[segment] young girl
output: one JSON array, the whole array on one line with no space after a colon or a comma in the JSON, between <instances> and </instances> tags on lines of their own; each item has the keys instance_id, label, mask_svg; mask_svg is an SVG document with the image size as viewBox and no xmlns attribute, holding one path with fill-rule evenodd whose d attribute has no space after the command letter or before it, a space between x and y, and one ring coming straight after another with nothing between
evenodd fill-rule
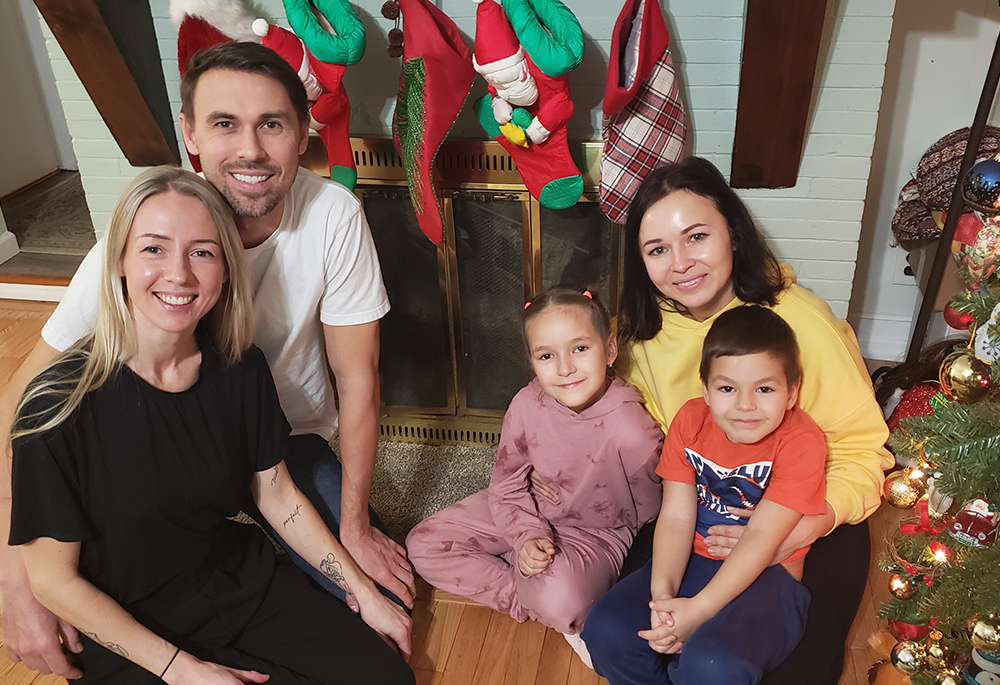
<instances>
[{"instance_id":1,"label":"young girl","mask_svg":"<svg viewBox=\"0 0 1000 685\"><path fill-rule=\"evenodd\" d=\"M659 478L654 473L663 434L643 408L638 392L608 371L618 352L606 310L588 293L557 286L537 296L525 306L522 330L535 378L515 396L505 416L493 476L487 490L471 496L419 523L407 538L408 553L417 572L434 586L475 600L522 621L533 618L569 636L577 636L592 605L613 585L637 529L655 516L660 500ZM552 491L541 497L530 489L531 472Z\"/></svg>"}]
</instances>

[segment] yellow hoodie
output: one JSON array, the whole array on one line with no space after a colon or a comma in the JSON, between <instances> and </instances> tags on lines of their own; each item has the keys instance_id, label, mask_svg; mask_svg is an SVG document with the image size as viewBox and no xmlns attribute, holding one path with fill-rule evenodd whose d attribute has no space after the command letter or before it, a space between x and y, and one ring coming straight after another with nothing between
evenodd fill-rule
<instances>
[{"instance_id":1,"label":"yellow hoodie","mask_svg":"<svg viewBox=\"0 0 1000 685\"><path fill-rule=\"evenodd\" d=\"M881 410L876 401L854 332L846 322L837 318L823 299L797 285L791 267L781 265L787 285L774 309L796 333L804 370L798 405L823 429L828 448L826 467L826 499L835 513L837 523L859 523L879 507L884 471L892 465L893 459L884 446L888 433ZM621 376L636 387L645 399L647 409L666 432L675 414L686 401L702 395L699 368L703 341L716 316L700 323L675 312L664 311L662 330L651 340L626 346L618 365ZM735 298L725 309L741 306L742 302Z\"/></svg>"}]
</instances>

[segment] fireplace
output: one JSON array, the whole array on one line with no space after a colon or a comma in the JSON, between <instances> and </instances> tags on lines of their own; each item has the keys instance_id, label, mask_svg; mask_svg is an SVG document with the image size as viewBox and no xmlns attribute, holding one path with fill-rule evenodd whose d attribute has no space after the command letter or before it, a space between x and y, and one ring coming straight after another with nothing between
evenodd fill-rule
<instances>
[{"instance_id":1,"label":"fireplace","mask_svg":"<svg viewBox=\"0 0 1000 685\"><path fill-rule=\"evenodd\" d=\"M447 141L437 156L445 218L445 236L441 245L434 245L420 231L409 199L403 166L389 139L351 139L358 171L357 195L362 199L377 248L392 309L381 322L382 437L391 440L431 443L496 444L501 420L510 399L531 378L520 334L520 316L525 300L546 287L561 283L596 290L613 315L616 308L621 227L605 218L595 199L600 143L582 144L573 151L579 166L584 169L585 195L575 207L549 211L529 196L508 154L495 142ZM320 145L302 163L321 172L326 161Z\"/></svg>"}]
</instances>

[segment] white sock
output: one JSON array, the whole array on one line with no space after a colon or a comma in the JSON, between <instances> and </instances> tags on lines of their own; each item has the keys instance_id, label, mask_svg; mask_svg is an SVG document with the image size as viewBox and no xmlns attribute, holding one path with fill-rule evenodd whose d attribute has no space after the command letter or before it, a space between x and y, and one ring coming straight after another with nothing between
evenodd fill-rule
<instances>
[{"instance_id":1,"label":"white sock","mask_svg":"<svg viewBox=\"0 0 1000 685\"><path fill-rule=\"evenodd\" d=\"M579 633L573 634L563 633L563 636L584 664L589 668L593 669L592 661L585 643Z\"/></svg>"}]
</instances>

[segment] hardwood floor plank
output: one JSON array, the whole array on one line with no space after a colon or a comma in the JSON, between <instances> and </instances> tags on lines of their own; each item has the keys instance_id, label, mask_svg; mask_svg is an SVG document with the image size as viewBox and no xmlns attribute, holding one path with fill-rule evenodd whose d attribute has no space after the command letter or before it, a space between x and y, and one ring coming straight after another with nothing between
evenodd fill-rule
<instances>
[{"instance_id":1,"label":"hardwood floor plank","mask_svg":"<svg viewBox=\"0 0 1000 685\"><path fill-rule=\"evenodd\" d=\"M425 669L414 668L414 670L416 685L440 685L443 674L439 672Z\"/></svg>"},{"instance_id":2,"label":"hardwood floor plank","mask_svg":"<svg viewBox=\"0 0 1000 685\"><path fill-rule=\"evenodd\" d=\"M505 679L504 685L534 685L539 667L547 627L535 621L528 621L519 625L516 632Z\"/></svg>"},{"instance_id":3,"label":"hardwood floor plank","mask_svg":"<svg viewBox=\"0 0 1000 685\"><path fill-rule=\"evenodd\" d=\"M478 685L504 685L507 671L509 667L515 642L515 637L519 624L509 616L492 611L481 649L482 654L476 669L472 682Z\"/></svg>"},{"instance_id":4,"label":"hardwood floor plank","mask_svg":"<svg viewBox=\"0 0 1000 685\"><path fill-rule=\"evenodd\" d=\"M560 633L548 627L545 632L538 669L534 685L567 685L571 660L577 657L572 649Z\"/></svg>"},{"instance_id":5,"label":"hardwood floor plank","mask_svg":"<svg viewBox=\"0 0 1000 685\"><path fill-rule=\"evenodd\" d=\"M491 618L496 612L486 606L457 605L462 607L462 616L454 642L446 663L441 685L469 685L476 682L474 676L481 657L489 658L490 646L483 643Z\"/></svg>"},{"instance_id":6,"label":"hardwood floor plank","mask_svg":"<svg viewBox=\"0 0 1000 685\"><path fill-rule=\"evenodd\" d=\"M416 659L411 661L411 665L416 668L443 672L451 651L460 623L464 606L456 603L436 603L434 607L423 645L419 653L415 651Z\"/></svg>"}]
</instances>

